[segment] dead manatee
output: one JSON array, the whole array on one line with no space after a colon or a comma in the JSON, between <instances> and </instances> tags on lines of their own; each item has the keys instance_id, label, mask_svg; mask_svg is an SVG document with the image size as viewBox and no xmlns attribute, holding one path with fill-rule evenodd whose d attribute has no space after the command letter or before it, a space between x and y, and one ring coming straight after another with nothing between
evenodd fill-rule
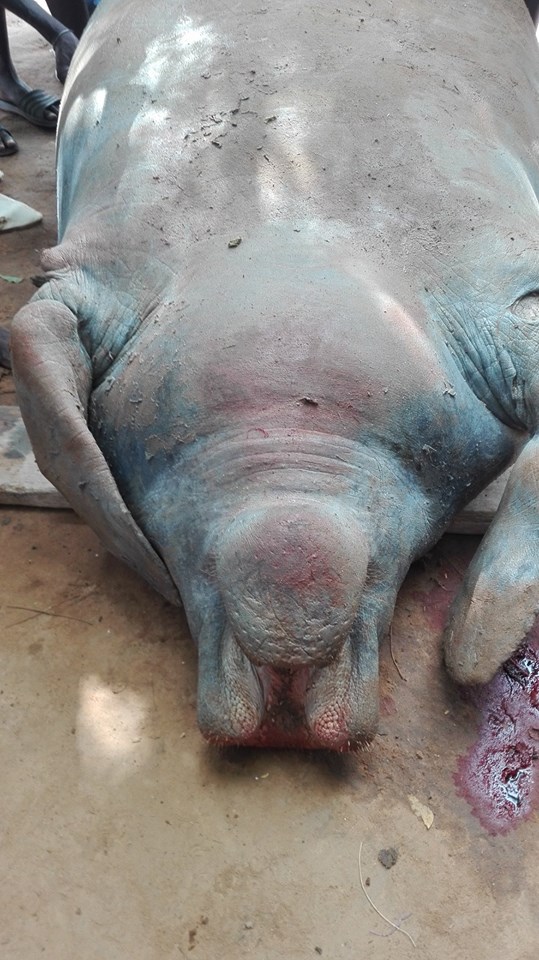
<instances>
[{"instance_id":1,"label":"dead manatee","mask_svg":"<svg viewBox=\"0 0 539 960\"><path fill-rule=\"evenodd\" d=\"M526 437L502 504L461 589L446 632L446 662L454 678L471 683L487 680L519 644L539 609L539 442L535 433L539 406L539 209L538 196L539 63L533 27L523 0L458 0L447 6L424 0L361 2L336 8L323 0L278 0L264 7L249 2L102 0L77 51L62 107L59 136L59 243L43 257L48 280L14 321L13 352L19 399L39 465L108 547L171 601L183 603L199 653L198 718L203 735L215 743L347 749L363 743L377 729L378 647L390 624L397 591L412 561L434 544L458 510L506 466Z\"/></svg>"}]
</instances>

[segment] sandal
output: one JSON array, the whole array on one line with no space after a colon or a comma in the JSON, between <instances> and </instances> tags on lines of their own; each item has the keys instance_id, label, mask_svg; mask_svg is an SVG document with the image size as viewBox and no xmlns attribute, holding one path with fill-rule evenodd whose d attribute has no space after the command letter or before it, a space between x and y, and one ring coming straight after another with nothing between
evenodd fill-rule
<instances>
[{"instance_id":1,"label":"sandal","mask_svg":"<svg viewBox=\"0 0 539 960\"><path fill-rule=\"evenodd\" d=\"M21 202L0 193L0 233L26 228L42 221L43 217L41 213Z\"/></svg>"},{"instance_id":2,"label":"sandal","mask_svg":"<svg viewBox=\"0 0 539 960\"><path fill-rule=\"evenodd\" d=\"M31 123L37 126L49 129L55 129L57 125L57 117L50 119L46 116L46 111L54 108L58 111L60 104L59 98L48 94L42 90L36 89L27 92L20 98L17 104L11 102L6 100L0 99L0 109L10 113L20 115Z\"/></svg>"}]
</instances>

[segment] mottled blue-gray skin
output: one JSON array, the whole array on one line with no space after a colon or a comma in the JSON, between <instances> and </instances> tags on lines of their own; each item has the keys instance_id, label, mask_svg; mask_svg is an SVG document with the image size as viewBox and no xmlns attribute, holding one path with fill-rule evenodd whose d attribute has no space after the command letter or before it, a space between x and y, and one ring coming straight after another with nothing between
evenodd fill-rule
<instances>
[{"instance_id":1,"label":"mottled blue-gray skin","mask_svg":"<svg viewBox=\"0 0 539 960\"><path fill-rule=\"evenodd\" d=\"M463 584L446 633L446 662L458 681L486 681L518 644L538 611L537 439L539 310L538 197L539 64L533 28L522 0L457 0L446 10L428 0L380 0L336 8L325 0L276 0L264 8L250 2L103 0L78 50L65 94L59 133L59 244L43 256L49 280L15 319L13 354L20 402L40 466L111 549L173 602L183 602L199 653L198 719L203 735L215 742L345 749L365 742L377 727L378 645L389 627L396 594L411 562L436 541L459 509L508 464L526 436L500 510Z\"/></svg>"}]
</instances>

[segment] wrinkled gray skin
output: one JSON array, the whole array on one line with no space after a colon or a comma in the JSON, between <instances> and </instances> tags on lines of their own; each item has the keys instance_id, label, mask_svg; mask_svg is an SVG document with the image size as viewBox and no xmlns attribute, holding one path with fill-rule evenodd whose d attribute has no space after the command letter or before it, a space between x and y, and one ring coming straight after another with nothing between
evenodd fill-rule
<instances>
[{"instance_id":1,"label":"wrinkled gray skin","mask_svg":"<svg viewBox=\"0 0 539 960\"><path fill-rule=\"evenodd\" d=\"M335 6L324 0L275 0L268 4L211 0L103 0L77 52L63 104L59 138L60 241L43 259L50 279L16 318L13 351L20 402L40 466L107 545L171 601L183 602L199 652L198 716L203 734L214 742L348 748L372 736L377 720L378 645L388 629L398 588L411 562L436 541L460 507L506 466L528 434L497 516L465 580L446 634L446 661L454 678L471 683L486 681L523 638L539 608L538 483L539 204L538 199L539 64L533 27L522 0L403 0Z\"/></svg>"}]
</instances>

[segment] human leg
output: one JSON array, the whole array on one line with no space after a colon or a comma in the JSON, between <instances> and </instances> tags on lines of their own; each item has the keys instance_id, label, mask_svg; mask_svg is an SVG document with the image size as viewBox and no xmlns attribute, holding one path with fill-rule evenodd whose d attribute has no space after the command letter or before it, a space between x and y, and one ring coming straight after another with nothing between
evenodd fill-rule
<instances>
[{"instance_id":1,"label":"human leg","mask_svg":"<svg viewBox=\"0 0 539 960\"><path fill-rule=\"evenodd\" d=\"M47 4L53 16L72 31L78 37L80 37L89 17L88 9L85 0L47 0Z\"/></svg>"},{"instance_id":2,"label":"human leg","mask_svg":"<svg viewBox=\"0 0 539 960\"><path fill-rule=\"evenodd\" d=\"M5 11L7 3L1 2L0 7L0 109L16 114L21 115L34 124L51 129L55 128L58 116L59 102L58 98L47 94L39 90L32 90L18 75L11 57ZM21 0L9 0L9 3L14 5Z\"/></svg>"},{"instance_id":3,"label":"human leg","mask_svg":"<svg viewBox=\"0 0 539 960\"><path fill-rule=\"evenodd\" d=\"M3 7L29 24L47 40L53 48L56 59L56 70L59 81L64 82L70 62L77 45L77 38L67 24L51 15L41 8L35 0L2 0ZM83 0L77 1L83 4Z\"/></svg>"},{"instance_id":4,"label":"human leg","mask_svg":"<svg viewBox=\"0 0 539 960\"><path fill-rule=\"evenodd\" d=\"M535 23L538 24L539 18L539 0L525 0L526 5Z\"/></svg>"}]
</instances>

